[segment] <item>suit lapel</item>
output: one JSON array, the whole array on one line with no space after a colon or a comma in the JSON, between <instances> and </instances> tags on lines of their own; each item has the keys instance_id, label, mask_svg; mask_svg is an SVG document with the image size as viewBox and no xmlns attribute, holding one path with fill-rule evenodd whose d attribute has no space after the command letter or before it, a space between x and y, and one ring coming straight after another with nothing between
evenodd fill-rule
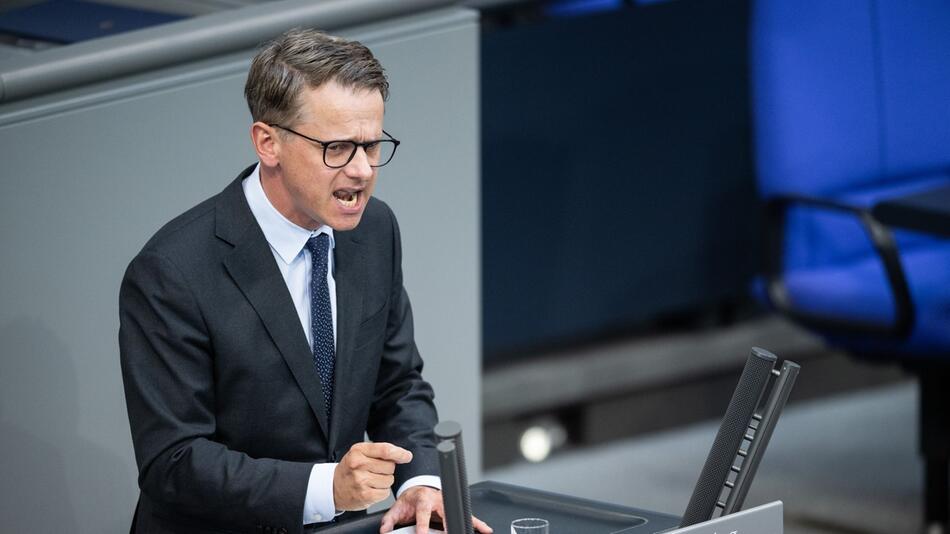
<instances>
[{"instance_id":1,"label":"suit lapel","mask_svg":"<svg viewBox=\"0 0 950 534\"><path fill-rule=\"evenodd\" d=\"M352 361L355 338L362 315L363 301L362 291L365 262L363 258L363 247L353 239L350 233L339 232L337 239L334 255L337 309L337 345L334 378L335 382L330 437L331 450L335 450L343 425L358 419L353 411L367 400L351 398L354 389L346 386L353 383L353 373L357 371L357 362Z\"/></svg>"},{"instance_id":2,"label":"suit lapel","mask_svg":"<svg viewBox=\"0 0 950 534\"><path fill-rule=\"evenodd\" d=\"M247 204L240 182L249 174L252 168L244 171L222 194L216 207L216 229L218 237L234 245L234 250L224 260L225 268L255 310L291 371L326 436L330 435L319 375L314 368L313 358L287 287L267 242Z\"/></svg>"}]
</instances>

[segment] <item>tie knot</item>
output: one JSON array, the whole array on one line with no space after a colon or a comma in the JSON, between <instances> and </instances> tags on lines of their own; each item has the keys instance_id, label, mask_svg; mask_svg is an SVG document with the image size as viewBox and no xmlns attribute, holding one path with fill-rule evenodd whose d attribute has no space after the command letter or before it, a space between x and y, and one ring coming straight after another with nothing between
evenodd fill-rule
<instances>
[{"instance_id":1,"label":"tie knot","mask_svg":"<svg viewBox=\"0 0 950 534\"><path fill-rule=\"evenodd\" d=\"M312 255L318 255L325 256L327 252L329 243L329 236L325 232L309 238L306 244L306 248L310 251Z\"/></svg>"}]
</instances>

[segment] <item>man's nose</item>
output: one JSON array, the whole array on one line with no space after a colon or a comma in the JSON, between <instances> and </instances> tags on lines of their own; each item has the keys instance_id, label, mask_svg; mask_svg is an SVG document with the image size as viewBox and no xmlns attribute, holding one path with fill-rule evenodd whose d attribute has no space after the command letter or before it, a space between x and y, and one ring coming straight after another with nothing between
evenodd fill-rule
<instances>
[{"instance_id":1,"label":"man's nose","mask_svg":"<svg viewBox=\"0 0 950 534\"><path fill-rule=\"evenodd\" d=\"M367 179L371 177L374 169L371 167L369 158L364 147L358 146L351 160L346 167L347 175L356 178Z\"/></svg>"}]
</instances>

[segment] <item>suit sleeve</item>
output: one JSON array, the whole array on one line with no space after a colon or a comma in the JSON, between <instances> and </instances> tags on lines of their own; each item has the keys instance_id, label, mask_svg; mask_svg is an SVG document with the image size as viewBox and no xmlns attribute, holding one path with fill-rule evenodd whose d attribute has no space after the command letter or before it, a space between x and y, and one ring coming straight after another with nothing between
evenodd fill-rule
<instances>
[{"instance_id":1,"label":"suit sleeve","mask_svg":"<svg viewBox=\"0 0 950 534\"><path fill-rule=\"evenodd\" d=\"M413 452L413 459L410 464L400 465L396 467L394 490L414 476L439 474L437 454L433 429L438 420L432 387L422 377L423 362L414 341L412 312L408 296L403 285L401 262L401 243L398 226L394 217L390 211L393 240L393 276L388 319L386 327L385 340L367 431L371 439L395 444Z\"/></svg>"},{"instance_id":2,"label":"suit sleeve","mask_svg":"<svg viewBox=\"0 0 950 534\"><path fill-rule=\"evenodd\" d=\"M181 271L169 260L155 253L143 252L129 266L120 290L120 358L132 436L139 472L139 488L152 500L176 515L243 531L254 531L266 527L276 532L301 532L303 504L312 464L251 457L215 441L214 349L198 304Z\"/></svg>"}]
</instances>

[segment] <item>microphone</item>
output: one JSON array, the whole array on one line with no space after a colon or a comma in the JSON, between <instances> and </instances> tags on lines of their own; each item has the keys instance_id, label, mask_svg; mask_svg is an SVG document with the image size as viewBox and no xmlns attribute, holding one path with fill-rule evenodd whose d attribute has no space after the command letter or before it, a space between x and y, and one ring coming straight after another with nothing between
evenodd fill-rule
<instances>
[{"instance_id":1,"label":"microphone","mask_svg":"<svg viewBox=\"0 0 950 534\"><path fill-rule=\"evenodd\" d=\"M467 481L467 472L465 464L461 425L453 421L442 421L435 426L434 433L441 440L437 447L440 458L440 468L442 475L443 497L445 506L447 531L453 533L474 534L470 493ZM452 509L451 514L456 518L450 517L450 500Z\"/></svg>"}]
</instances>

